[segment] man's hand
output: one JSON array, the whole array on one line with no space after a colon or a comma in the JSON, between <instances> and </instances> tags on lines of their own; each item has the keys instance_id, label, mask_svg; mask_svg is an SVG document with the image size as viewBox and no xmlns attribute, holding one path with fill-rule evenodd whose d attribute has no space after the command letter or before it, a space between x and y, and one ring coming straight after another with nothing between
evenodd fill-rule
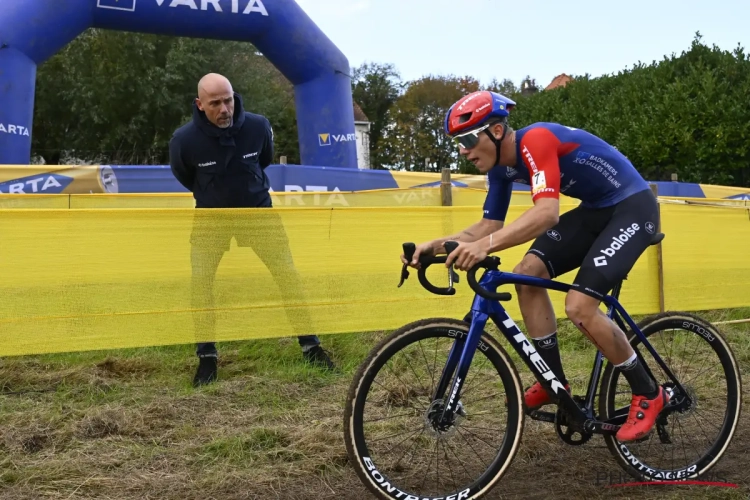
<instances>
[{"instance_id":1,"label":"man's hand","mask_svg":"<svg viewBox=\"0 0 750 500\"><path fill-rule=\"evenodd\" d=\"M435 250L434 247L434 241L431 241L417 245L411 262L407 262L406 256L402 253L401 258L402 263L407 264L411 267L418 269L422 268L419 262L420 255L426 255L430 256L434 255Z\"/></svg>"},{"instance_id":2,"label":"man's hand","mask_svg":"<svg viewBox=\"0 0 750 500\"><path fill-rule=\"evenodd\" d=\"M487 257L487 243L480 240L467 243L459 243L458 247L449 255L446 261L446 267L449 267L452 262L457 270L467 271Z\"/></svg>"}]
</instances>

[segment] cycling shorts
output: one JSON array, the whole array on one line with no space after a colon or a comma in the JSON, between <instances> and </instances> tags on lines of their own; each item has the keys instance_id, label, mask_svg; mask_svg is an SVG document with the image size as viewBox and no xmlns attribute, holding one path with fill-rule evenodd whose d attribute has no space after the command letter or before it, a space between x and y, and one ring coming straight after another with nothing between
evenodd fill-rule
<instances>
[{"instance_id":1,"label":"cycling shorts","mask_svg":"<svg viewBox=\"0 0 750 500\"><path fill-rule=\"evenodd\" d=\"M553 279L580 267L572 285L573 289L599 299L610 292L618 282L624 279L641 255L653 241L659 224L658 204L653 192L649 189L634 194L613 206L602 208L591 208L579 206L561 215L558 224L536 239L527 252L537 256L544 262L551 278Z\"/></svg>"}]
</instances>

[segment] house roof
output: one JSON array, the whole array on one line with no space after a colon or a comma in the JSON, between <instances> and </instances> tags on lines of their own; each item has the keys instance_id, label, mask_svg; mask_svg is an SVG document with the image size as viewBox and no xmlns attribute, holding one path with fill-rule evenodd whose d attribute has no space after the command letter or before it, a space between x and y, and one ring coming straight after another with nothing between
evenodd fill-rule
<instances>
[{"instance_id":1,"label":"house roof","mask_svg":"<svg viewBox=\"0 0 750 500\"><path fill-rule=\"evenodd\" d=\"M571 81L572 81L572 77L568 76L568 75L564 73L555 77L549 85L544 89L547 90L553 89L557 87L564 86Z\"/></svg>"},{"instance_id":2,"label":"house roof","mask_svg":"<svg viewBox=\"0 0 750 500\"><path fill-rule=\"evenodd\" d=\"M354 115L354 121L357 122L369 122L368 118L359 105L356 101L353 101Z\"/></svg>"}]
</instances>

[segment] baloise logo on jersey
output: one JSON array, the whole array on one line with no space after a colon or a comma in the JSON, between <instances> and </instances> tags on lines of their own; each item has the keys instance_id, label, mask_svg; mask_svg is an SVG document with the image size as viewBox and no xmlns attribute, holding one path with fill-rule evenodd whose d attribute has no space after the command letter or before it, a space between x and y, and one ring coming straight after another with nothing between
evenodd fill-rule
<instances>
[{"instance_id":1,"label":"baloise logo on jersey","mask_svg":"<svg viewBox=\"0 0 750 500\"><path fill-rule=\"evenodd\" d=\"M620 235L612 238L612 243L607 247L601 250L599 252L605 255L601 256L598 256L594 258L595 267L606 266L607 264L607 260L605 256L614 257L617 251L621 249L640 229L640 227L636 222L624 229L620 229L621 233Z\"/></svg>"}]
</instances>

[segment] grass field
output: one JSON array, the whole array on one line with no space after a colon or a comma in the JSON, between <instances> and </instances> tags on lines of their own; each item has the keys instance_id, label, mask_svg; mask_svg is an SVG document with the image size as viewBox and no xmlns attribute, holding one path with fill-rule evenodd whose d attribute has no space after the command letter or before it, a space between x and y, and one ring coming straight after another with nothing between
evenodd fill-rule
<instances>
[{"instance_id":1,"label":"grass field","mask_svg":"<svg viewBox=\"0 0 750 500\"><path fill-rule=\"evenodd\" d=\"M192 345L21 357L0 360L0 490L0 499L73 498L224 499L360 499L371 498L349 466L343 442L343 408L351 377L372 346L388 332L374 332L322 337L324 346L331 351L344 373L328 375L304 365L295 338L220 344L219 382L196 391L190 384L197 363ZM713 479L738 484L740 488L669 486L607 488L607 484L628 481L598 436L581 447L570 447L559 440L552 425L527 420L522 446L510 470L489 498L749 498L750 484L745 472L750 468L750 421L745 410L732 446L715 469ZM579 393L586 382L595 350L575 331L561 321L560 336L565 370ZM750 367L750 324L720 325L739 360L743 375ZM708 320L719 321L750 317L750 309L705 313ZM525 384L532 382L529 372L515 359Z\"/></svg>"}]
</instances>

